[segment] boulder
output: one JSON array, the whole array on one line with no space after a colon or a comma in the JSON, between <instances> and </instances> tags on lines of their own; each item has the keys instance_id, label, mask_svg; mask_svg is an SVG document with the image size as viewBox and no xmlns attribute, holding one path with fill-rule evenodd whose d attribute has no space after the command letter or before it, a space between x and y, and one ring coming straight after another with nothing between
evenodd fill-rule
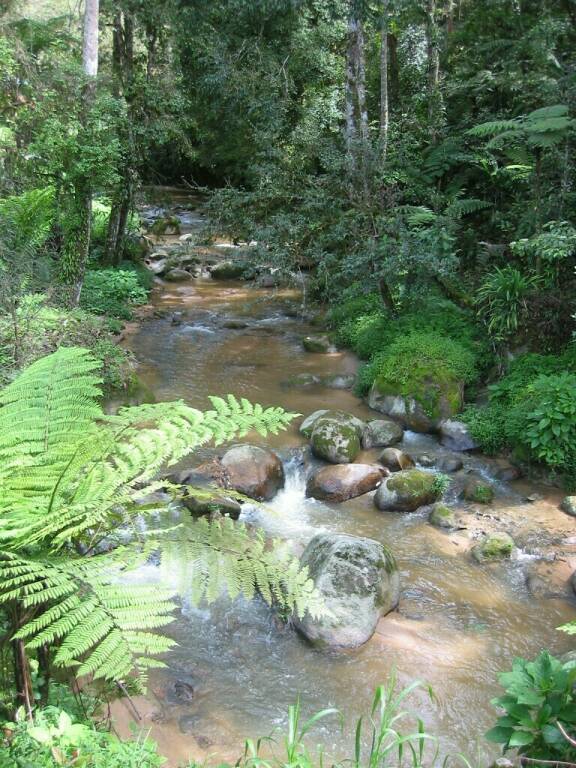
<instances>
[{"instance_id":1,"label":"boulder","mask_svg":"<svg viewBox=\"0 0 576 768\"><path fill-rule=\"evenodd\" d=\"M232 318L227 320L223 322L223 328L235 330L244 329L249 327L248 321L241 319Z\"/></svg>"},{"instance_id":2,"label":"boulder","mask_svg":"<svg viewBox=\"0 0 576 768\"><path fill-rule=\"evenodd\" d=\"M186 495L182 498L182 503L187 510L191 513L193 517L212 516L216 513L227 516L235 520L239 519L241 512L241 506L239 502L234 499L216 493L205 495L196 495L192 494Z\"/></svg>"},{"instance_id":3,"label":"boulder","mask_svg":"<svg viewBox=\"0 0 576 768\"><path fill-rule=\"evenodd\" d=\"M430 468L435 467L438 460L434 455L426 453L418 454L412 456L418 466L426 468Z\"/></svg>"},{"instance_id":4,"label":"boulder","mask_svg":"<svg viewBox=\"0 0 576 768\"><path fill-rule=\"evenodd\" d=\"M576 496L566 496L563 500L560 505L560 509L567 514L573 517L576 517Z\"/></svg>"},{"instance_id":5,"label":"boulder","mask_svg":"<svg viewBox=\"0 0 576 768\"><path fill-rule=\"evenodd\" d=\"M314 335L316 336L307 336L303 338L302 343L305 350L312 353L327 353L331 351L331 346L330 341L327 336Z\"/></svg>"},{"instance_id":6,"label":"boulder","mask_svg":"<svg viewBox=\"0 0 576 768\"><path fill-rule=\"evenodd\" d=\"M299 429L300 434L309 439L311 436L314 425L319 418L329 413L329 409L322 409L315 411L305 418L302 422Z\"/></svg>"},{"instance_id":7,"label":"boulder","mask_svg":"<svg viewBox=\"0 0 576 768\"><path fill-rule=\"evenodd\" d=\"M158 260L151 260L146 262L147 267L153 274L158 276L162 274L166 269L167 265L167 259L160 259Z\"/></svg>"},{"instance_id":8,"label":"boulder","mask_svg":"<svg viewBox=\"0 0 576 768\"><path fill-rule=\"evenodd\" d=\"M272 499L279 489L283 488L285 479L284 470L281 460L273 451L256 446L248 445L239 445L228 450L221 459L221 465L226 474L227 486L253 499L260 501Z\"/></svg>"},{"instance_id":9,"label":"boulder","mask_svg":"<svg viewBox=\"0 0 576 768\"><path fill-rule=\"evenodd\" d=\"M376 447L386 447L392 445L401 441L404 433L404 431L400 425L389 419L381 419L368 422L362 436L362 448L369 449Z\"/></svg>"},{"instance_id":10,"label":"boulder","mask_svg":"<svg viewBox=\"0 0 576 768\"><path fill-rule=\"evenodd\" d=\"M477 562L492 561L510 558L515 545L513 540L506 532L495 532L486 536L484 540L474 546L472 550L472 556Z\"/></svg>"},{"instance_id":11,"label":"boulder","mask_svg":"<svg viewBox=\"0 0 576 768\"><path fill-rule=\"evenodd\" d=\"M184 269L180 268L172 268L165 273L163 277L164 280L170 282L183 282L188 281L192 279L191 273Z\"/></svg>"},{"instance_id":12,"label":"boulder","mask_svg":"<svg viewBox=\"0 0 576 768\"><path fill-rule=\"evenodd\" d=\"M293 388L300 389L309 388L320 384L320 378L310 373L300 373L291 377L282 383L283 386L287 388Z\"/></svg>"},{"instance_id":13,"label":"boulder","mask_svg":"<svg viewBox=\"0 0 576 768\"><path fill-rule=\"evenodd\" d=\"M340 502L359 496L375 489L381 481L384 472L382 468L373 465L361 464L342 464L324 467L316 471L308 480L305 495L321 500Z\"/></svg>"},{"instance_id":14,"label":"boulder","mask_svg":"<svg viewBox=\"0 0 576 768\"><path fill-rule=\"evenodd\" d=\"M433 503L438 500L441 492L438 488L435 475L418 469L410 469L394 473L389 477L383 480L374 498L377 509L401 512L409 512L414 511L420 507Z\"/></svg>"},{"instance_id":15,"label":"boulder","mask_svg":"<svg viewBox=\"0 0 576 768\"><path fill-rule=\"evenodd\" d=\"M234 261L225 261L215 264L212 268L210 272L212 278L218 280L230 280L242 278L246 270L247 266L244 262Z\"/></svg>"},{"instance_id":16,"label":"boulder","mask_svg":"<svg viewBox=\"0 0 576 768\"><path fill-rule=\"evenodd\" d=\"M321 381L323 386L331 389L342 390L348 390L353 388L355 384L356 378L354 375L338 374L324 377Z\"/></svg>"},{"instance_id":17,"label":"boulder","mask_svg":"<svg viewBox=\"0 0 576 768\"><path fill-rule=\"evenodd\" d=\"M456 456L453 457L449 456L444 456L438 459L436 466L439 471L447 473L455 473L463 468L463 463L462 459Z\"/></svg>"},{"instance_id":18,"label":"boulder","mask_svg":"<svg viewBox=\"0 0 576 768\"><path fill-rule=\"evenodd\" d=\"M313 645L323 648L353 648L362 645L371 638L381 617L395 608L399 598L399 577L395 560L386 546L374 540L341 534L323 533L312 538L302 555L301 564L308 567L310 577L314 580L327 612L318 618L308 614L295 620L295 626Z\"/></svg>"},{"instance_id":19,"label":"boulder","mask_svg":"<svg viewBox=\"0 0 576 768\"><path fill-rule=\"evenodd\" d=\"M360 440L365 428L365 423L353 415L342 411L321 409L314 412L304 419L299 428L300 434L309 439L311 437L313 429L316 423L320 418L325 417L349 423L354 426Z\"/></svg>"},{"instance_id":20,"label":"boulder","mask_svg":"<svg viewBox=\"0 0 576 768\"><path fill-rule=\"evenodd\" d=\"M453 509L440 502L438 502L432 506L428 520L433 526L444 529L453 529L458 527L458 523Z\"/></svg>"},{"instance_id":21,"label":"boulder","mask_svg":"<svg viewBox=\"0 0 576 768\"><path fill-rule=\"evenodd\" d=\"M334 464L340 464L353 463L360 451L360 436L363 430L359 430L355 423L355 418L348 418L346 414L339 415L334 412L329 412L315 421L311 435L311 446L314 456Z\"/></svg>"},{"instance_id":22,"label":"boulder","mask_svg":"<svg viewBox=\"0 0 576 768\"><path fill-rule=\"evenodd\" d=\"M463 422L452 419L447 419L440 422L439 428L442 444L451 450L462 452L474 450L479 447L475 440L471 436L468 426Z\"/></svg>"},{"instance_id":23,"label":"boulder","mask_svg":"<svg viewBox=\"0 0 576 768\"><path fill-rule=\"evenodd\" d=\"M389 447L382 451L378 459L380 463L392 472L396 472L409 469L415 466L413 459L407 454L397 448Z\"/></svg>"},{"instance_id":24,"label":"boulder","mask_svg":"<svg viewBox=\"0 0 576 768\"><path fill-rule=\"evenodd\" d=\"M492 502L494 498L494 489L489 483L478 478L471 478L467 481L463 491L463 497L468 501L484 504L488 504Z\"/></svg>"},{"instance_id":25,"label":"boulder","mask_svg":"<svg viewBox=\"0 0 576 768\"><path fill-rule=\"evenodd\" d=\"M440 423L457 413L461 409L462 401L462 384L455 381L447 381L441 385L434 381L420 382L419 387L421 391L418 397L392 392L376 379L368 395L368 405L372 408L399 421L411 430L418 432L428 432L437 430Z\"/></svg>"}]
</instances>

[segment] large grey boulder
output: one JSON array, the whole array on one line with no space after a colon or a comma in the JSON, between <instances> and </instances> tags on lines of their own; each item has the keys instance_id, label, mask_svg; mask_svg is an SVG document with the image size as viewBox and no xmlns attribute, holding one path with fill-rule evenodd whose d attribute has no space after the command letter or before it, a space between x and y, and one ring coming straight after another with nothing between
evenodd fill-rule
<instances>
[{"instance_id":1,"label":"large grey boulder","mask_svg":"<svg viewBox=\"0 0 576 768\"><path fill-rule=\"evenodd\" d=\"M447 419L439 423L439 428L442 444L451 450L463 452L473 450L479 447L477 443L472 437L470 433L469 428L465 423L454 419Z\"/></svg>"},{"instance_id":2,"label":"large grey boulder","mask_svg":"<svg viewBox=\"0 0 576 768\"><path fill-rule=\"evenodd\" d=\"M316 471L308 480L305 495L321 500L340 502L356 497L374 490L379 484L385 471L383 468L372 465L362 464L342 464L324 467Z\"/></svg>"},{"instance_id":3,"label":"large grey boulder","mask_svg":"<svg viewBox=\"0 0 576 768\"><path fill-rule=\"evenodd\" d=\"M379 419L368 422L362 436L362 448L369 449L376 447L387 447L395 444L401 441L404 433L403 428L397 423L390 419Z\"/></svg>"},{"instance_id":4,"label":"large grey boulder","mask_svg":"<svg viewBox=\"0 0 576 768\"><path fill-rule=\"evenodd\" d=\"M359 429L355 423L355 419L345 414L341 415L330 413L318 419L314 424L311 436L311 446L314 456L334 464L343 464L352 463L361 451L360 439L363 429Z\"/></svg>"},{"instance_id":5,"label":"large grey boulder","mask_svg":"<svg viewBox=\"0 0 576 768\"><path fill-rule=\"evenodd\" d=\"M308 614L295 620L296 628L315 646L325 648L352 648L362 645L371 638L381 617L395 608L399 599L399 575L394 557L385 545L373 540L341 534L326 533L315 536L306 547L301 559L301 564L308 567L310 576L314 581L326 609L326 614L316 619Z\"/></svg>"},{"instance_id":6,"label":"large grey boulder","mask_svg":"<svg viewBox=\"0 0 576 768\"><path fill-rule=\"evenodd\" d=\"M379 510L388 510L400 512L409 512L414 511L420 507L431 504L438 500L441 495L441 491L435 479L435 475L418 469L409 469L393 473L390 477L384 479L374 498L375 504Z\"/></svg>"},{"instance_id":7,"label":"large grey boulder","mask_svg":"<svg viewBox=\"0 0 576 768\"><path fill-rule=\"evenodd\" d=\"M256 446L248 445L239 445L232 448L225 453L221 460L221 465L225 473L227 486L255 500L264 501L272 499L279 489L284 486L285 478L284 470L281 460L273 451Z\"/></svg>"},{"instance_id":8,"label":"large grey boulder","mask_svg":"<svg viewBox=\"0 0 576 768\"><path fill-rule=\"evenodd\" d=\"M328 337L323 335L315 335L313 336L307 336L303 338L302 343L305 350L312 353L329 353L332 349L330 341Z\"/></svg>"}]
</instances>

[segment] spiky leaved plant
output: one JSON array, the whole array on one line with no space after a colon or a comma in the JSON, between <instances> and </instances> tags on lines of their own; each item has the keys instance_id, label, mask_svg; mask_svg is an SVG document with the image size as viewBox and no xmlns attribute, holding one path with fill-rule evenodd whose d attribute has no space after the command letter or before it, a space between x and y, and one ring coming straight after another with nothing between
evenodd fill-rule
<instances>
[{"instance_id":1,"label":"spiky leaved plant","mask_svg":"<svg viewBox=\"0 0 576 768\"><path fill-rule=\"evenodd\" d=\"M53 665L73 670L75 675L110 681L124 680L130 673L161 664L154 656L171 648L172 641L154 631L170 622L175 607L172 590L122 584L120 573L147 558L151 551L176 546L189 554L191 591L197 600L216 598L225 587L232 596L241 593L250 598L258 591L269 603L274 599L289 610L318 612L321 608L313 585L295 559L279 546L268 547L261 532L251 533L240 523L201 520L154 531L154 518L144 534L132 522L151 508L142 502L162 484L156 478L160 469L173 464L207 441L221 443L256 429L262 435L285 428L293 416L278 408L263 408L243 400L212 398L212 409L203 413L178 402L124 408L112 417L104 414L100 405L98 366L86 350L70 347L37 361L0 393L0 604L8 614L14 651L17 691L29 710L33 701L27 656L37 648L39 662L50 648ZM98 544L122 532L125 544L105 554Z\"/></svg>"}]
</instances>

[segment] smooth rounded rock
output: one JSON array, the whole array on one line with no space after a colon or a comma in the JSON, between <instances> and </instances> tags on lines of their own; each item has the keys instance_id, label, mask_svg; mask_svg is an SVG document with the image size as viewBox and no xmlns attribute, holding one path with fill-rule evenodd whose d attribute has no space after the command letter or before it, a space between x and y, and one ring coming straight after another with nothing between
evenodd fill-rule
<instances>
[{"instance_id":1,"label":"smooth rounded rock","mask_svg":"<svg viewBox=\"0 0 576 768\"><path fill-rule=\"evenodd\" d=\"M323 377L321 381L323 386L331 389L342 390L348 390L353 388L356 380L355 376L351 374L350 375L344 374L334 374L334 375Z\"/></svg>"},{"instance_id":2,"label":"smooth rounded rock","mask_svg":"<svg viewBox=\"0 0 576 768\"><path fill-rule=\"evenodd\" d=\"M399 598L399 577L394 557L385 545L370 539L341 534L323 533L314 537L307 546L301 558L301 565L309 568L309 575L313 579L327 610L325 615L315 618L308 613L302 618L295 618L295 626L311 643L320 648L354 648L366 643L372 636L381 617L395 608Z\"/></svg>"},{"instance_id":3,"label":"smooth rounded rock","mask_svg":"<svg viewBox=\"0 0 576 768\"><path fill-rule=\"evenodd\" d=\"M417 469L410 469L394 473L389 477L383 480L374 498L375 504L378 509L386 511L409 512L414 511L420 507L433 503L438 500L440 495L434 474Z\"/></svg>"},{"instance_id":4,"label":"smooth rounded rock","mask_svg":"<svg viewBox=\"0 0 576 768\"><path fill-rule=\"evenodd\" d=\"M379 419L368 422L362 436L362 448L369 449L376 447L387 447L395 444L401 441L404 433L403 428L397 423L389 419Z\"/></svg>"},{"instance_id":5,"label":"smooth rounded rock","mask_svg":"<svg viewBox=\"0 0 576 768\"><path fill-rule=\"evenodd\" d=\"M384 470L373 465L361 464L342 464L324 467L316 471L308 480L305 495L321 500L340 502L365 494L375 489L381 482Z\"/></svg>"},{"instance_id":6,"label":"smooth rounded rock","mask_svg":"<svg viewBox=\"0 0 576 768\"><path fill-rule=\"evenodd\" d=\"M179 268L174 268L169 270L164 274L163 279L169 282L183 282L188 281L192 279L191 273L183 269Z\"/></svg>"},{"instance_id":7,"label":"smooth rounded rock","mask_svg":"<svg viewBox=\"0 0 576 768\"><path fill-rule=\"evenodd\" d=\"M378 459L380 463L391 471L396 472L413 468L415 464L412 458L398 448L388 447L382 451Z\"/></svg>"},{"instance_id":8,"label":"smooth rounded rock","mask_svg":"<svg viewBox=\"0 0 576 768\"><path fill-rule=\"evenodd\" d=\"M453 473L457 472L463 468L463 462L461 458L457 457L444 456L438 459L436 466L439 471L449 473Z\"/></svg>"},{"instance_id":9,"label":"smooth rounded rock","mask_svg":"<svg viewBox=\"0 0 576 768\"><path fill-rule=\"evenodd\" d=\"M566 496L563 500L560 505L560 509L567 514L573 517L576 517L576 496Z\"/></svg>"},{"instance_id":10,"label":"smooth rounded rock","mask_svg":"<svg viewBox=\"0 0 576 768\"><path fill-rule=\"evenodd\" d=\"M271 450L249 445L240 445L232 448L225 453L221 460L221 464L226 476L227 486L253 499L260 501L270 500L284 486L285 478L283 465L279 457Z\"/></svg>"},{"instance_id":11,"label":"smooth rounded rock","mask_svg":"<svg viewBox=\"0 0 576 768\"><path fill-rule=\"evenodd\" d=\"M319 418L329 413L329 409L322 409L315 411L305 418L302 422L299 429L300 434L309 439L311 436L314 425Z\"/></svg>"},{"instance_id":12,"label":"smooth rounded rock","mask_svg":"<svg viewBox=\"0 0 576 768\"><path fill-rule=\"evenodd\" d=\"M242 507L239 502L234 499L218 494L207 494L197 495L192 494L186 495L182 498L182 503L185 507L191 513L193 517L212 516L218 513L229 517L236 520L240 517Z\"/></svg>"}]
</instances>

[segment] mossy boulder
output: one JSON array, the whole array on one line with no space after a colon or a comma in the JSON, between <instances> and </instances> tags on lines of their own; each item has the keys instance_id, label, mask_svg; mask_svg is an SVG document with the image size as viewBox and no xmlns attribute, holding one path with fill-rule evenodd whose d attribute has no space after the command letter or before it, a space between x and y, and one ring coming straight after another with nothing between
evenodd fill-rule
<instances>
[{"instance_id":1,"label":"mossy boulder","mask_svg":"<svg viewBox=\"0 0 576 768\"><path fill-rule=\"evenodd\" d=\"M329 337L322 335L305 336L302 341L303 346L306 351L312 353L327 353L331 351L331 345Z\"/></svg>"},{"instance_id":2,"label":"mossy boulder","mask_svg":"<svg viewBox=\"0 0 576 768\"><path fill-rule=\"evenodd\" d=\"M360 437L357 429L351 421L327 416L323 416L315 422L311 436L311 446L314 456L334 464L340 464L353 463L360 451Z\"/></svg>"},{"instance_id":3,"label":"mossy boulder","mask_svg":"<svg viewBox=\"0 0 576 768\"><path fill-rule=\"evenodd\" d=\"M394 447L388 447L382 451L378 459L381 464L392 472L396 472L409 469L415 466L414 460L410 456L399 449Z\"/></svg>"},{"instance_id":4,"label":"mossy boulder","mask_svg":"<svg viewBox=\"0 0 576 768\"><path fill-rule=\"evenodd\" d=\"M373 465L361 464L339 464L339 465L323 467L312 474L308 480L305 495L321 500L336 502L342 502L369 492L375 489L380 483L385 471L381 468Z\"/></svg>"},{"instance_id":5,"label":"mossy boulder","mask_svg":"<svg viewBox=\"0 0 576 768\"><path fill-rule=\"evenodd\" d=\"M404 433L403 428L397 423L390 419L379 419L368 422L362 436L362 445L364 449L370 449L376 447L387 447L395 444L401 441Z\"/></svg>"},{"instance_id":6,"label":"mossy boulder","mask_svg":"<svg viewBox=\"0 0 576 768\"><path fill-rule=\"evenodd\" d=\"M381 617L395 608L399 598L399 576L395 559L386 546L374 540L341 534L323 533L314 537L307 546L301 558L301 564L309 569L309 575L313 579L327 609L326 614L316 618L307 613L304 617L295 619L295 626L314 646L322 648L353 648L362 645L371 638Z\"/></svg>"},{"instance_id":7,"label":"mossy boulder","mask_svg":"<svg viewBox=\"0 0 576 768\"><path fill-rule=\"evenodd\" d=\"M353 388L357 378L352 374L334 374L322 378L321 381L322 386L332 389L341 390L348 390Z\"/></svg>"},{"instance_id":8,"label":"mossy boulder","mask_svg":"<svg viewBox=\"0 0 576 768\"><path fill-rule=\"evenodd\" d=\"M399 420L411 429L422 432L438 429L441 421L453 417L462 408L464 385L476 377L474 354L467 348L452 339L434 332L412 332L395 339L378 357L378 366L369 398L369 405L383 413Z\"/></svg>"},{"instance_id":9,"label":"mossy boulder","mask_svg":"<svg viewBox=\"0 0 576 768\"><path fill-rule=\"evenodd\" d=\"M438 382L431 379L419 382L414 394L407 395L399 393L394 385L383 379L377 379L372 386L368 398L368 406L401 422L409 429L423 433L436 430L441 422L448 417L458 413L461 409L463 401L463 382L449 380L444 382Z\"/></svg>"},{"instance_id":10,"label":"mossy boulder","mask_svg":"<svg viewBox=\"0 0 576 768\"><path fill-rule=\"evenodd\" d=\"M300 426L299 431L305 438L310 439L314 426L320 418L328 418L333 419L351 424L357 432L359 439L361 438L366 426L364 422L356 417L352 414L336 410L321 409L312 413L304 419Z\"/></svg>"},{"instance_id":11,"label":"mossy boulder","mask_svg":"<svg viewBox=\"0 0 576 768\"><path fill-rule=\"evenodd\" d=\"M237 261L225 261L215 264L210 271L211 277L216 280L231 280L243 278L247 270L247 265L245 262Z\"/></svg>"},{"instance_id":12,"label":"mossy boulder","mask_svg":"<svg viewBox=\"0 0 576 768\"><path fill-rule=\"evenodd\" d=\"M468 501L483 504L488 504L492 502L494 498L494 489L489 483L479 478L471 478L467 481L463 491L463 497Z\"/></svg>"},{"instance_id":13,"label":"mossy boulder","mask_svg":"<svg viewBox=\"0 0 576 768\"><path fill-rule=\"evenodd\" d=\"M510 535L505 532L494 532L485 537L484 540L475 545L472 550L472 556L478 562L492 561L510 558L515 546L514 542Z\"/></svg>"},{"instance_id":14,"label":"mossy boulder","mask_svg":"<svg viewBox=\"0 0 576 768\"><path fill-rule=\"evenodd\" d=\"M378 509L402 512L409 512L414 511L420 507L434 503L440 498L441 492L436 481L435 475L418 469L409 469L394 473L389 477L384 479L375 496L375 504Z\"/></svg>"},{"instance_id":15,"label":"mossy boulder","mask_svg":"<svg viewBox=\"0 0 576 768\"><path fill-rule=\"evenodd\" d=\"M458 524L454 510L442 503L438 502L432 506L429 517L430 524L436 527L444 529L453 529L458 527Z\"/></svg>"}]
</instances>

